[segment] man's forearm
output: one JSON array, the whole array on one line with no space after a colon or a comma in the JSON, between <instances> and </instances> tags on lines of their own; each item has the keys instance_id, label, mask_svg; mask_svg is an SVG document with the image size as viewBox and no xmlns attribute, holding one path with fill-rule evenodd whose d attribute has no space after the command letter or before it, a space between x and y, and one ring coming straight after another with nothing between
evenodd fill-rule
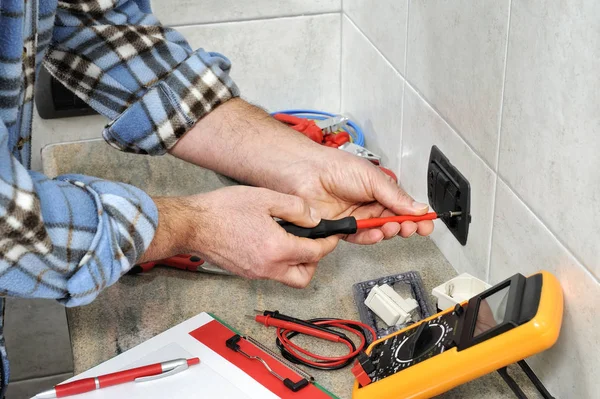
<instances>
[{"instance_id":1,"label":"man's forearm","mask_svg":"<svg viewBox=\"0 0 600 399\"><path fill-rule=\"evenodd\" d=\"M189 239L194 224L190 223L189 216L190 205L187 202L185 197L161 197L157 198L153 198L158 210L158 225L153 239L149 247L138 262L141 263L162 259L185 253L189 250Z\"/></svg>"},{"instance_id":2,"label":"man's forearm","mask_svg":"<svg viewBox=\"0 0 600 399\"><path fill-rule=\"evenodd\" d=\"M172 155L187 161L223 174L248 184L285 191L285 181L286 169L293 168L294 164L314 157L314 153L325 149L303 135L273 119L266 112L240 99L232 99L219 107L197 123L170 151Z\"/></svg>"}]
</instances>

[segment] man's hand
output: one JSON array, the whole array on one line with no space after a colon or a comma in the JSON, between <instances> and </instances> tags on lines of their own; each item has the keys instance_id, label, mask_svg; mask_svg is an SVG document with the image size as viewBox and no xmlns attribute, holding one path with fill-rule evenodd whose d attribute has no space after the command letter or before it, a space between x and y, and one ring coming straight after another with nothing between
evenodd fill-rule
<instances>
[{"instance_id":1,"label":"man's hand","mask_svg":"<svg viewBox=\"0 0 600 399\"><path fill-rule=\"evenodd\" d=\"M159 225L155 237L142 262L168 257L180 253L193 253L236 274L253 279L272 279L297 288L307 287L315 272L318 261L335 248L336 242L332 240L299 238L286 233L272 217L277 217L305 227L315 227L320 221L318 213L299 197L278 193L267 189L238 186L220 189L213 192L187 197L165 198L155 199L159 212Z\"/></svg>"},{"instance_id":2,"label":"man's hand","mask_svg":"<svg viewBox=\"0 0 600 399\"><path fill-rule=\"evenodd\" d=\"M387 175L368 161L345 152L323 146L313 159L299 162L288 168L279 171L286 176L286 184L280 188L282 191L302 197L314 208L319 210L321 218L336 219L350 215L360 219L398 215L420 215L426 213L428 209L426 204L417 203L408 195ZM406 238L414 234L429 235L433 229L433 221L418 222L388 223L378 229L368 229L347 237L348 241L360 244L371 244L399 235Z\"/></svg>"},{"instance_id":3,"label":"man's hand","mask_svg":"<svg viewBox=\"0 0 600 399\"><path fill-rule=\"evenodd\" d=\"M426 205L416 203L386 175L368 161L336 149L329 148L315 143L301 134L276 121L263 111L239 99L233 99L220 106L197 123L171 150L171 154L187 161L213 170L254 186L266 187L279 192L297 195L305 199L311 206L319 211L321 217L332 219L350 215L360 218L387 216L398 214L420 215L427 212ZM428 236L433 230L433 221L424 221L419 223L405 222L401 226L397 223L389 223L380 228L363 231L346 238L350 241L363 244L371 244L398 234L405 238L415 233ZM333 243L338 239L334 237L328 240Z\"/></svg>"}]
</instances>

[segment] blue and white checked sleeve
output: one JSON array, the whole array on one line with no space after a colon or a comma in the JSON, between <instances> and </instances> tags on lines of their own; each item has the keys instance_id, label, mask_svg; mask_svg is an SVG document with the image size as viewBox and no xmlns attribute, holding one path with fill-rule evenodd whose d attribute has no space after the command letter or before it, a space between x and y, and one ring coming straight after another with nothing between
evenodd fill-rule
<instances>
[{"instance_id":1,"label":"blue and white checked sleeve","mask_svg":"<svg viewBox=\"0 0 600 399\"><path fill-rule=\"evenodd\" d=\"M239 91L229 75L230 61L222 55L201 50L193 51L180 33L173 29L161 26L158 20L151 14L148 0L59 0L52 42L44 63L52 74L96 110L112 120L103 132L104 139L114 147L124 151L155 155L164 154L200 119L216 107L231 98L239 95Z\"/></svg>"},{"instance_id":2,"label":"blue and white checked sleeve","mask_svg":"<svg viewBox=\"0 0 600 399\"><path fill-rule=\"evenodd\" d=\"M147 194L132 186L79 175L61 176L56 179L50 179L41 174L26 170L8 151L4 126L0 124L0 296L53 298L68 306L84 305L92 301L100 291L114 283L133 266L150 244L157 226L158 216L156 206Z\"/></svg>"}]
</instances>

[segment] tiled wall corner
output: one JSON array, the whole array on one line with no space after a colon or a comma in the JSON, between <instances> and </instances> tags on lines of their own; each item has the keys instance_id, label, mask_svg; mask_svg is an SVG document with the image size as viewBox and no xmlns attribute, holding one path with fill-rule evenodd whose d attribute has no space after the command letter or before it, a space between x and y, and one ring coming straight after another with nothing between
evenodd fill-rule
<instances>
[{"instance_id":1,"label":"tiled wall corner","mask_svg":"<svg viewBox=\"0 0 600 399\"><path fill-rule=\"evenodd\" d=\"M409 0L379 0L375 2L367 0L344 0L343 5L344 14L355 23L358 28L368 37L371 42L389 61L397 71L404 75L405 61L406 33L407 12ZM352 45L348 45L348 61L355 63L358 58L354 52Z\"/></svg>"},{"instance_id":2,"label":"tiled wall corner","mask_svg":"<svg viewBox=\"0 0 600 399\"><path fill-rule=\"evenodd\" d=\"M401 127L402 93L404 86L404 80L396 70L386 61L369 41L348 18L344 16L343 20L342 79L342 92L343 112L359 124L363 130L369 150L383 157L382 161L383 165L393 170L397 171L399 167L399 161L395 151L389 150L399 148L401 136L400 131Z\"/></svg>"},{"instance_id":3,"label":"tiled wall corner","mask_svg":"<svg viewBox=\"0 0 600 399\"><path fill-rule=\"evenodd\" d=\"M152 7L155 14L163 24L176 26L231 21L250 20L291 16L339 12L341 8L341 0L259 0L251 1L229 0L152 0Z\"/></svg>"},{"instance_id":4,"label":"tiled wall corner","mask_svg":"<svg viewBox=\"0 0 600 399\"><path fill-rule=\"evenodd\" d=\"M562 334L555 348L528 360L556 397L575 398L596 398L600 391L599 360L595 353L600 342L597 307L600 302L600 229L600 209L597 202L600 197L600 118L600 74L599 3L591 0L554 2L498 0L471 1L409 0L407 28L400 18L386 24L379 8L373 10L370 1L344 0L343 10L350 20L343 24L342 57L344 65L351 60L356 47L370 48L369 57L361 55L362 65L342 66L342 111L355 113L360 124L389 123L396 105L390 97L395 92L384 85L390 78L381 72L377 78L356 71L368 71L372 66L389 64L405 78L401 129L379 130L366 141L400 164L400 179L404 188L418 200L426 201L426 167L431 145L437 145L472 183L472 222L467 246L461 247L441 223L431 237L459 272L465 271L494 283L515 273L531 274L541 269L549 270L559 278L565 294L565 312ZM366 86L372 91L364 104L351 97L349 85ZM402 70L398 61L404 41L406 45L406 71ZM396 9L388 3L387 12L391 15ZM394 52L388 49L395 38Z\"/></svg>"},{"instance_id":5,"label":"tiled wall corner","mask_svg":"<svg viewBox=\"0 0 600 399\"><path fill-rule=\"evenodd\" d=\"M558 343L551 349L527 360L556 398L597 398L600 391L600 359L597 355L600 341L600 323L598 319L598 305L600 301L600 286L588 272L501 179L499 179L496 200L493 234L490 281L495 284L516 273L527 275L533 274L541 270L546 270L554 274L559 280L563 289L565 310L561 334Z\"/></svg>"},{"instance_id":6,"label":"tiled wall corner","mask_svg":"<svg viewBox=\"0 0 600 399\"><path fill-rule=\"evenodd\" d=\"M310 16L192 26L178 29L188 40L193 49L201 47L209 51L217 51L227 56L233 63L231 75L240 88L243 98L272 110L291 108L316 108L338 113L340 106L340 40L341 30L339 13L326 15Z\"/></svg>"},{"instance_id":7,"label":"tiled wall corner","mask_svg":"<svg viewBox=\"0 0 600 399\"><path fill-rule=\"evenodd\" d=\"M512 9L500 150L499 173L509 185L556 235L596 277L600 278L600 176L600 30L600 1L578 1L549 2L539 1L513 1Z\"/></svg>"},{"instance_id":8,"label":"tiled wall corner","mask_svg":"<svg viewBox=\"0 0 600 399\"><path fill-rule=\"evenodd\" d=\"M489 259L493 201L496 175L475 153L465 142L424 100L411 86L407 84L404 97L404 117L402 131L402 164L400 180L406 191L419 201L427 203L427 171L429 154L432 146L436 145L465 176L469 180L471 187L471 209L472 221L469 228L469 238L466 246L462 246L442 222L436 221L436 227L431 237L447 259L460 273L467 272L481 279L486 279Z\"/></svg>"},{"instance_id":9,"label":"tiled wall corner","mask_svg":"<svg viewBox=\"0 0 600 399\"><path fill-rule=\"evenodd\" d=\"M492 168L496 166L498 133L507 35L509 0L484 0L480 1L462 0L412 0L409 7L406 78L424 97L465 139L469 144Z\"/></svg>"}]
</instances>

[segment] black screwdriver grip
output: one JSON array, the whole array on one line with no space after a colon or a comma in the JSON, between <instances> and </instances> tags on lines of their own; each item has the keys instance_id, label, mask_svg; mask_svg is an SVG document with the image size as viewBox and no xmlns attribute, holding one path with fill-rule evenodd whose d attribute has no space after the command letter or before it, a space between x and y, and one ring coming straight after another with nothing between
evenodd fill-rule
<instances>
[{"instance_id":1,"label":"black screwdriver grip","mask_svg":"<svg viewBox=\"0 0 600 399\"><path fill-rule=\"evenodd\" d=\"M279 221L278 223L289 233L299 237L310 238L316 239L317 238L323 238L338 234L354 234L357 230L356 218L350 216L341 219L335 220L322 219L318 225L312 228L301 227L286 221Z\"/></svg>"}]
</instances>

